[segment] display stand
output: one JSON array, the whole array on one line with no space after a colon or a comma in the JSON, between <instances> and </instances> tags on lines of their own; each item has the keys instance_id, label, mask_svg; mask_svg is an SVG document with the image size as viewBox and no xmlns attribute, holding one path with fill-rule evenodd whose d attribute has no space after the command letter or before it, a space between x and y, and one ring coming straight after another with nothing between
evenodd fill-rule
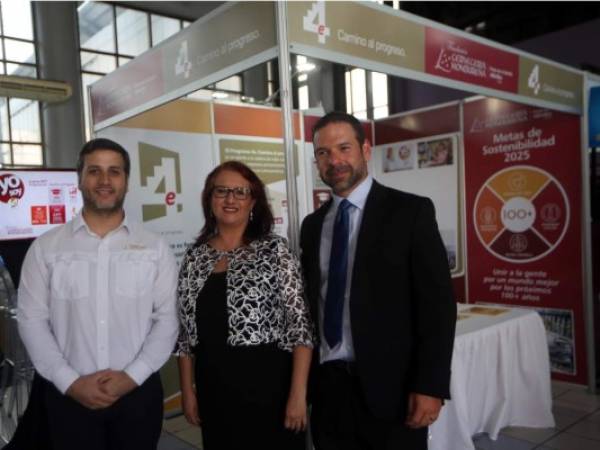
<instances>
[{"instance_id":1,"label":"display stand","mask_svg":"<svg viewBox=\"0 0 600 450\"><path fill-rule=\"evenodd\" d=\"M587 118L587 86L584 72L400 11L372 3L318 2L238 3L227 4L100 80L91 87L94 132L101 129L273 58L279 53L282 96L282 125L288 174L293 172L293 139L289 132L292 121L288 63L290 52L310 57L431 83L530 106L537 110L557 111L581 117L581 133L585 131ZM581 297L573 300L580 303L586 317L593 317L593 302L591 296L591 254L588 250L592 233L586 225L585 205L578 218L583 230L577 251L582 263ZM590 321L586 319L586 340L578 345L579 357L587 360L587 371L577 380L594 390L595 369ZM287 189L288 203L294 209L289 216L289 229L298 230L297 195L294 189ZM583 162L585 154L583 139L571 149L571 157ZM583 175L579 181L583 195L581 201L589 200L589 187ZM467 277L469 272L468 258L465 263ZM290 237L298 238L293 230Z\"/></svg>"}]
</instances>

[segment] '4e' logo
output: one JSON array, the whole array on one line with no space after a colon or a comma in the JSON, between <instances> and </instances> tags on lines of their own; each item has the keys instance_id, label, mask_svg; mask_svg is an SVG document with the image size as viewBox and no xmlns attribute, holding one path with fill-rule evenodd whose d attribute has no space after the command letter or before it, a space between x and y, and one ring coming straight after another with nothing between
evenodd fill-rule
<instances>
[{"instance_id":1,"label":"'4e' logo","mask_svg":"<svg viewBox=\"0 0 600 450\"><path fill-rule=\"evenodd\" d=\"M528 87L532 89L533 90L535 95L538 95L540 88L541 85L540 80L540 70L539 65L536 64L533 68L528 78Z\"/></svg>"},{"instance_id":2,"label":"'4e' logo","mask_svg":"<svg viewBox=\"0 0 600 450\"><path fill-rule=\"evenodd\" d=\"M330 36L330 28L326 26L325 21L326 21L325 14L325 0L320 0L312 4L311 8L303 18L303 29L306 31L316 33L318 36L318 40L320 44L325 44L327 36Z\"/></svg>"},{"instance_id":3,"label":"'4e' logo","mask_svg":"<svg viewBox=\"0 0 600 450\"><path fill-rule=\"evenodd\" d=\"M175 75L183 75L185 79L189 78L192 67L192 64L188 56L188 43L185 39L181 44L178 54L175 66Z\"/></svg>"}]
</instances>

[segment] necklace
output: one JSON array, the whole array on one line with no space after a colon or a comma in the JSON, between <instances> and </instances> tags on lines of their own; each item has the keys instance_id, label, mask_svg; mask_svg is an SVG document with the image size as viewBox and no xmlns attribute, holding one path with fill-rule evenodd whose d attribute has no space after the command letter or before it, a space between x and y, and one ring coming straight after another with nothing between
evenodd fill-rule
<instances>
[{"instance_id":1,"label":"necklace","mask_svg":"<svg viewBox=\"0 0 600 450\"><path fill-rule=\"evenodd\" d=\"M226 244L221 236L217 234L209 243L214 249L220 252L224 253L228 253L232 252L245 245L243 241L241 240L232 245L233 244Z\"/></svg>"}]
</instances>

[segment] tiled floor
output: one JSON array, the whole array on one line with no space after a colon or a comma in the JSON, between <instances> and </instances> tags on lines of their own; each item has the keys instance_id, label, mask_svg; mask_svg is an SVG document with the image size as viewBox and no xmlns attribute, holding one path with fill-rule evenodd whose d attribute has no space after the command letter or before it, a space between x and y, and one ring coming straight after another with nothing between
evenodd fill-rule
<instances>
[{"instance_id":1,"label":"tiled floor","mask_svg":"<svg viewBox=\"0 0 600 450\"><path fill-rule=\"evenodd\" d=\"M485 435L477 435L473 440L476 450L600 450L600 395L595 396L588 394L586 388L561 382L553 382L553 410L556 423L556 427L551 429L538 429L515 427L504 428L497 441L493 441ZM180 416L166 421L163 430L163 434L158 450L184 450L201 449L201 437L199 429L188 425L184 418Z\"/></svg>"},{"instance_id":2,"label":"tiled floor","mask_svg":"<svg viewBox=\"0 0 600 450\"><path fill-rule=\"evenodd\" d=\"M532 449L547 450L600 450L600 395L590 395L584 387L558 382L552 382L553 396L553 410L556 427L551 429L536 429L517 427L508 427L503 430L497 441L492 441L485 435L475 436L474 441L477 450L528 450Z\"/></svg>"},{"instance_id":3,"label":"tiled floor","mask_svg":"<svg viewBox=\"0 0 600 450\"><path fill-rule=\"evenodd\" d=\"M179 416L174 418L164 421L163 428L163 432L159 443L158 450L183 450L202 449L202 440L201 433L199 428L188 424L184 416Z\"/></svg>"},{"instance_id":4,"label":"tiled floor","mask_svg":"<svg viewBox=\"0 0 600 450\"><path fill-rule=\"evenodd\" d=\"M553 410L556 423L556 427L552 429L536 429L516 427L509 427L504 429L496 441L492 441L485 435L477 435L473 440L476 450L600 450L600 395L591 395L582 387L559 382L553 382ZM202 449L200 429L187 424L183 415L165 421L158 450L187 450ZM0 450L4 445L0 441Z\"/></svg>"}]
</instances>

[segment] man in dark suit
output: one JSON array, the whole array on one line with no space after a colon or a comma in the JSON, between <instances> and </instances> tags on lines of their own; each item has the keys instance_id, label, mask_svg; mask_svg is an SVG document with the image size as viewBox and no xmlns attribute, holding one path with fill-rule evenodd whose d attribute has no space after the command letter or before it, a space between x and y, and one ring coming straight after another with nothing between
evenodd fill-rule
<instances>
[{"instance_id":1,"label":"man in dark suit","mask_svg":"<svg viewBox=\"0 0 600 450\"><path fill-rule=\"evenodd\" d=\"M333 199L304 219L301 232L302 259L307 283L306 289L313 316L319 328L320 344L313 366L312 429L316 448L320 450L397 449L418 450L427 448L427 427L437 420L444 398L449 398L450 365L454 338L456 313L445 250L438 231L432 202L428 199L382 186L369 176L367 166L372 151L358 119L344 113L329 113L313 126L314 153L320 176L333 189Z\"/></svg>"}]
</instances>

